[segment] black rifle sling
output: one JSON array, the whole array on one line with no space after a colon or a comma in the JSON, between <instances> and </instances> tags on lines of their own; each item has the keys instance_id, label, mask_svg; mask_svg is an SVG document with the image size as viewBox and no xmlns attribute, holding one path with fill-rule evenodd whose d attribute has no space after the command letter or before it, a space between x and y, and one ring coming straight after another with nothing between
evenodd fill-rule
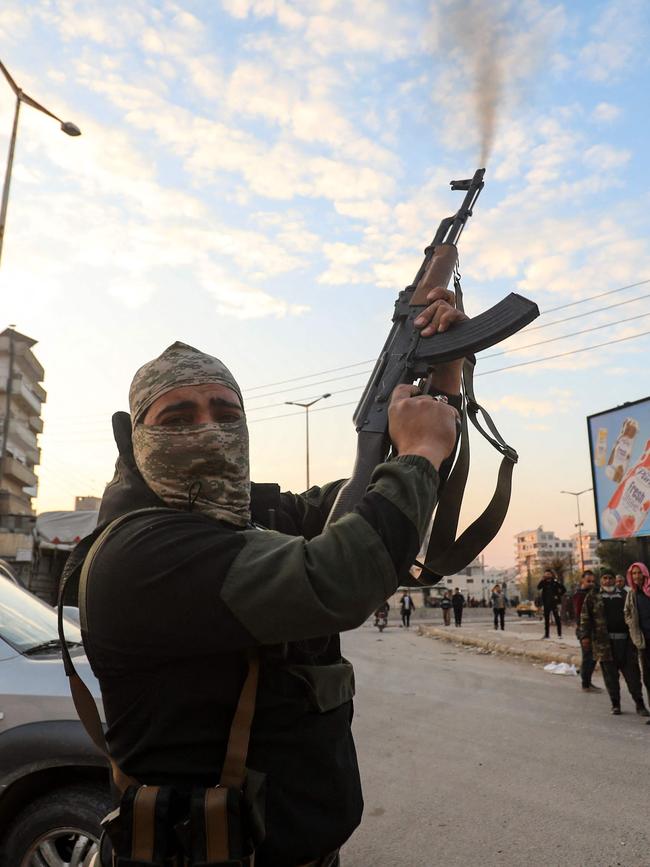
<instances>
[{"instance_id":1,"label":"black rifle sling","mask_svg":"<svg viewBox=\"0 0 650 867\"><path fill-rule=\"evenodd\" d=\"M464 396L461 417L459 450L451 472L443 487L433 521L424 564L420 564L424 573L421 579L422 583L436 583L442 576L455 574L468 565L497 534L506 516L510 500L513 468L518 459L517 453L504 440L487 411L476 402L473 383L475 360L473 356L465 359L463 366L463 384ZM479 432L503 455L493 496L482 514L456 539L456 535L461 506L469 471L470 457L468 418ZM464 311L462 290L458 273L453 274L458 309ZM479 411L492 435L486 432L478 420Z\"/></svg>"},{"instance_id":2,"label":"black rifle sling","mask_svg":"<svg viewBox=\"0 0 650 867\"><path fill-rule=\"evenodd\" d=\"M256 701L259 670L259 658L256 649L249 651L248 670L233 718L219 786L206 790L205 802L206 842L208 861L228 860L229 855L227 806L227 788L242 790L246 772L245 765ZM67 577L60 585L58 603L58 630L62 648L65 671L68 678L73 701L81 722L92 741L109 762L114 783L122 796L131 785L138 789L134 803L134 814L140 833L133 838L133 858L145 861L150 858L153 845L153 820L159 786L141 786L139 782L122 771L109 752L97 705L90 691L76 671L66 643L63 619L63 604ZM114 520L96 538L83 563L79 584L79 611L82 630L87 633L87 614L86 607L88 580L93 561L108 535L131 517L148 512L168 511L157 506L130 512Z\"/></svg>"}]
</instances>

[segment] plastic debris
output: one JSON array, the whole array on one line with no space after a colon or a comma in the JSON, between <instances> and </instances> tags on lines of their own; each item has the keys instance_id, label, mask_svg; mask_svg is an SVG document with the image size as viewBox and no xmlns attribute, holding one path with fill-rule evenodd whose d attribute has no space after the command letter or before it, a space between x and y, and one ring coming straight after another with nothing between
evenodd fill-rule
<instances>
[{"instance_id":1,"label":"plastic debris","mask_svg":"<svg viewBox=\"0 0 650 867\"><path fill-rule=\"evenodd\" d=\"M543 670L552 674L573 676L577 676L577 671L575 665L562 662L558 663L552 662L543 667Z\"/></svg>"}]
</instances>

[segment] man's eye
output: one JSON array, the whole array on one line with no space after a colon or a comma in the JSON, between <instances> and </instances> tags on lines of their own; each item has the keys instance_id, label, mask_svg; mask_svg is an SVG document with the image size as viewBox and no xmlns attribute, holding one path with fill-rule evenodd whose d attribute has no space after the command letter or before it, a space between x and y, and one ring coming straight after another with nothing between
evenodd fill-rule
<instances>
[{"instance_id":1,"label":"man's eye","mask_svg":"<svg viewBox=\"0 0 650 867\"><path fill-rule=\"evenodd\" d=\"M185 424L191 424L191 418L184 416L169 416L164 418L161 422L161 424L167 426L171 426Z\"/></svg>"}]
</instances>

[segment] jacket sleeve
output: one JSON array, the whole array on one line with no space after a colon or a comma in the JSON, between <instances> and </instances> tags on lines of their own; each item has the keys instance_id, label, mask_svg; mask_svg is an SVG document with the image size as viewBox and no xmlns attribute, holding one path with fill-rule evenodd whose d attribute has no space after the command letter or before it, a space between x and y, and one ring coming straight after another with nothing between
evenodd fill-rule
<instances>
[{"instance_id":1,"label":"jacket sleeve","mask_svg":"<svg viewBox=\"0 0 650 867\"><path fill-rule=\"evenodd\" d=\"M310 538L254 528L235 532L203 516L170 509L128 522L111 536L92 563L86 595L90 638L97 653L157 658L236 651L261 644L279 644L327 635L357 627L394 592L417 554L437 496L438 474L429 462L420 456L401 456L377 467L365 495L356 510L333 523L321 534Z\"/></svg>"},{"instance_id":2,"label":"jacket sleeve","mask_svg":"<svg viewBox=\"0 0 650 867\"><path fill-rule=\"evenodd\" d=\"M426 459L416 456L402 456L377 468L365 496L357 509L329 526L325 532L308 541L303 537L290 537L277 533L247 531L245 544L229 569L221 590L221 598L232 613L258 643L267 644L310 638L357 627L393 593L415 557L428 526L437 491L438 475Z\"/></svg>"},{"instance_id":3,"label":"jacket sleeve","mask_svg":"<svg viewBox=\"0 0 650 867\"><path fill-rule=\"evenodd\" d=\"M582 608L580 620L580 639L585 638L592 640L593 622L592 609L593 605L593 601L589 593L585 598Z\"/></svg>"}]
</instances>

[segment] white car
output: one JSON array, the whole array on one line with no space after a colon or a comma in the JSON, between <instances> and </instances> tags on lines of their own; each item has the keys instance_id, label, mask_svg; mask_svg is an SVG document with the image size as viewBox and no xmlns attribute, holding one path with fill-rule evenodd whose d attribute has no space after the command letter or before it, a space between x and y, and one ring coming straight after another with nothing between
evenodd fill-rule
<instances>
[{"instance_id":1,"label":"white car","mask_svg":"<svg viewBox=\"0 0 650 867\"><path fill-rule=\"evenodd\" d=\"M63 665L55 611L18 585L0 577L0 867L87 867L96 851L100 832L100 820L112 809L107 763L92 743L79 721L71 699ZM77 670L96 698L100 698L99 687L84 654L78 625L66 619L65 634Z\"/></svg>"}]
</instances>

